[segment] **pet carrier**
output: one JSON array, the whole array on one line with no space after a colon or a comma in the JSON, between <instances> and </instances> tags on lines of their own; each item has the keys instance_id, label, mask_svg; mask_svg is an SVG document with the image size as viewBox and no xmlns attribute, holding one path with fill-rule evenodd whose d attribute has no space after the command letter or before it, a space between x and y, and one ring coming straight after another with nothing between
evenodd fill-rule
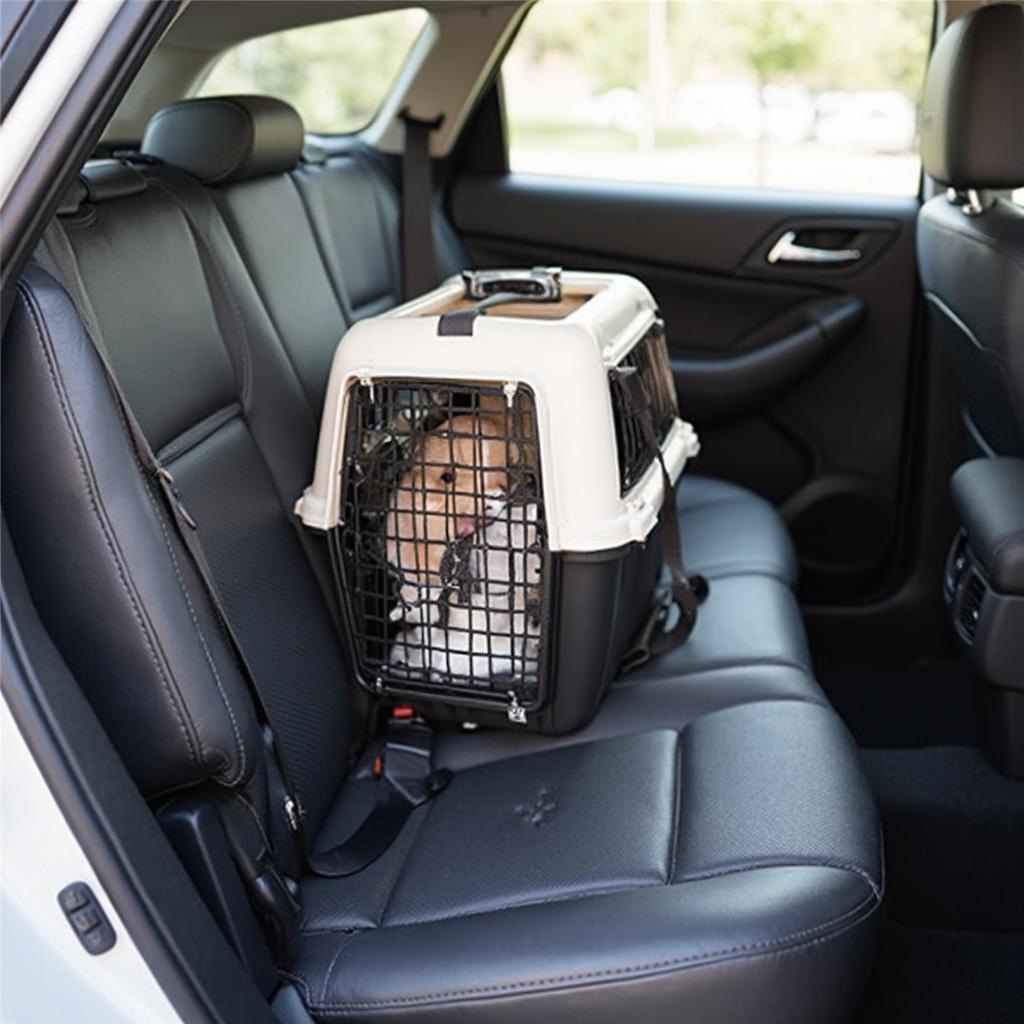
<instances>
[{"instance_id":1,"label":"pet carrier","mask_svg":"<svg viewBox=\"0 0 1024 1024\"><path fill-rule=\"evenodd\" d=\"M699 445L692 427L679 418L663 332L652 297L643 284L625 275L535 270L467 273L384 315L355 324L345 335L333 361L313 482L295 508L305 525L328 533L354 674L362 685L379 695L413 702L432 716L561 732L586 724L637 633L665 616L651 611L663 559L657 531L667 479L673 483Z\"/></svg>"}]
</instances>

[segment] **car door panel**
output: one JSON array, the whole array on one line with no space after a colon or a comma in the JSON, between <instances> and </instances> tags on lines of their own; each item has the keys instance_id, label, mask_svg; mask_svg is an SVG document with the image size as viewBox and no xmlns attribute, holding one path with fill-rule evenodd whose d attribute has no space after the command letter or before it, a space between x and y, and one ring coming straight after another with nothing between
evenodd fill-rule
<instances>
[{"instance_id":1,"label":"car door panel","mask_svg":"<svg viewBox=\"0 0 1024 1024\"><path fill-rule=\"evenodd\" d=\"M913 230L917 199L733 190L589 181L519 174L477 174L458 178L450 191L450 213L475 266L548 263L633 273L650 285L665 319L682 410L700 430L703 449L693 468L750 486L779 504L794 534L804 570L804 596L811 600L857 600L879 588L896 540L901 466L915 306ZM856 249L860 257L835 264L768 262L769 253L788 232L799 248Z\"/></svg>"}]
</instances>

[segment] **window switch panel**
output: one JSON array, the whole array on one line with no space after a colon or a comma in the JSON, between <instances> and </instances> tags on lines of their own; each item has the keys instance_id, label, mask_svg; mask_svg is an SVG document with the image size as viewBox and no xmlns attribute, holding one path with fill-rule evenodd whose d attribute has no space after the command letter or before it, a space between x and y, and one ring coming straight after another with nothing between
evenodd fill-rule
<instances>
[{"instance_id":1,"label":"window switch panel","mask_svg":"<svg viewBox=\"0 0 1024 1024\"><path fill-rule=\"evenodd\" d=\"M67 886L58 893L58 902L84 949L92 955L98 955L107 951L115 944L116 936L109 921L88 885L82 882L76 882Z\"/></svg>"}]
</instances>

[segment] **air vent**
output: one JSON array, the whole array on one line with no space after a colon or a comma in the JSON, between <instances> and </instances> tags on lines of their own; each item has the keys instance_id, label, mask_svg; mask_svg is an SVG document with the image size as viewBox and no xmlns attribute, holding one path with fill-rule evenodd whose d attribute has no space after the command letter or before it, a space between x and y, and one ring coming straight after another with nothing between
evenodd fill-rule
<instances>
[{"instance_id":1,"label":"air vent","mask_svg":"<svg viewBox=\"0 0 1024 1024\"><path fill-rule=\"evenodd\" d=\"M986 587L982 578L975 573L971 573L962 587L958 616L957 616L961 634L970 644L974 641L981 613Z\"/></svg>"},{"instance_id":2,"label":"air vent","mask_svg":"<svg viewBox=\"0 0 1024 1024\"><path fill-rule=\"evenodd\" d=\"M961 529L953 541L947 561L943 584L944 594L947 604L952 604L964 574L968 561L967 538Z\"/></svg>"}]
</instances>

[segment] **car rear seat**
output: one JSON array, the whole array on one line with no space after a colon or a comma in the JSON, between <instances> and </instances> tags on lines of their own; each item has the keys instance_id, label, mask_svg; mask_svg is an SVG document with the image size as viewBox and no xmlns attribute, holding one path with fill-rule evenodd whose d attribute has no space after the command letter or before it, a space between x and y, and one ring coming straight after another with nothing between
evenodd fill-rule
<instances>
[{"instance_id":1,"label":"car rear seat","mask_svg":"<svg viewBox=\"0 0 1024 1024\"><path fill-rule=\"evenodd\" d=\"M147 128L141 147L143 154L184 170L209 186L274 320L284 346L292 354L315 413L319 417L333 351L345 325L395 305L401 297L399 196L384 172L356 149L331 156L316 147L295 148L304 133L298 112L282 101L260 96L227 96L180 101L156 113ZM797 560L788 532L771 504L743 487L688 472L679 485L678 504L685 527L687 568L710 578L755 574L772 576L792 586L797 582ZM471 265L450 225L438 213L435 217L435 258L441 279ZM260 147L276 147L275 160L262 164L234 161L255 126L261 126ZM290 171L291 188L274 185L271 171ZM316 245L323 261L314 268L311 252ZM306 208L309 224L297 215L300 204Z\"/></svg>"},{"instance_id":2,"label":"car rear seat","mask_svg":"<svg viewBox=\"0 0 1024 1024\"><path fill-rule=\"evenodd\" d=\"M869 966L882 889L878 820L850 738L811 680L798 667L753 665L695 672L686 680L633 680L616 689L588 731L566 738L447 733L438 756L458 770L448 790L413 814L395 845L372 867L348 879L303 881L300 949L284 973L295 983L277 998L287 1019L443 1019L620 1021L626 1013L648 1020L824 1022L848 1016ZM61 216L108 355L154 449L173 473L200 530L226 608L259 681L305 808L307 829L325 849L348 833L373 799L366 755L349 771L361 727L331 618L290 505L308 473L316 426L308 392L209 193L160 169L146 176L119 163L90 166ZM247 690L151 481L144 479L82 323L64 289L38 267L22 278L2 348L3 490L11 531L45 622L147 798L189 790L257 815L271 830L279 864L294 869L294 853L283 846L280 808L266 802L269 767ZM280 171L281 152L257 130L238 173Z\"/></svg>"},{"instance_id":3,"label":"car rear seat","mask_svg":"<svg viewBox=\"0 0 1024 1024\"><path fill-rule=\"evenodd\" d=\"M344 328L355 319L381 311L396 303L399 295L399 204L390 181L359 153L302 161L303 128L298 114L285 103L266 97L220 97L179 102L154 115L142 141L143 154L185 174L151 172L176 192L187 206L202 207L191 179L202 182L222 216L250 272L284 350L290 354L315 416L320 417L331 359ZM736 485L685 473L678 492L687 569L705 575L713 584L701 612L701 626L687 644L641 670L639 678L677 677L716 668L751 664L792 665L810 671L810 659L798 606L791 589L797 573L791 540L777 513L767 501ZM466 264L448 227L437 221L437 264L445 276ZM262 132L262 160L243 159L253 124Z\"/></svg>"}]
</instances>

